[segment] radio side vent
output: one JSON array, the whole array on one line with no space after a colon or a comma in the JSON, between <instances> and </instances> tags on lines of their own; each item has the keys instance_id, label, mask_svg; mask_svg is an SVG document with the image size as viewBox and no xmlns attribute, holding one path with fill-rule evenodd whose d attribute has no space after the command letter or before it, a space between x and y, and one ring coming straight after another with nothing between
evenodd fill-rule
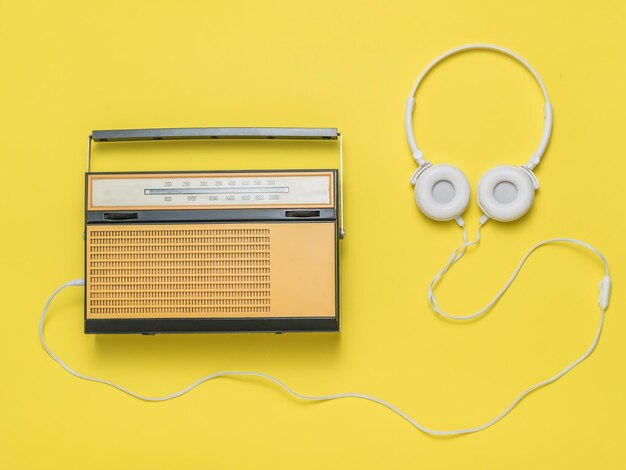
<instances>
[{"instance_id":1,"label":"radio side vent","mask_svg":"<svg viewBox=\"0 0 626 470\"><path fill-rule=\"evenodd\" d=\"M270 229L249 224L233 226L209 224L171 225L155 225L91 226L87 228L86 262L87 278L86 306L88 318L98 319L115 318L194 318L263 316L270 313Z\"/></svg>"}]
</instances>

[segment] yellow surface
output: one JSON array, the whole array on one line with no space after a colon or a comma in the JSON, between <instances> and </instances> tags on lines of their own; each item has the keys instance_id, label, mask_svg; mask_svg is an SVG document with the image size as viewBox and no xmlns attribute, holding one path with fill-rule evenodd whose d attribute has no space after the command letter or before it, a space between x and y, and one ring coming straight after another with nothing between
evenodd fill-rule
<instances>
[{"instance_id":1,"label":"yellow surface","mask_svg":"<svg viewBox=\"0 0 626 470\"><path fill-rule=\"evenodd\" d=\"M149 1L0 1L0 106L2 311L0 333L0 468L509 468L625 468L626 429L626 317L624 310L624 135L626 100L626 9L623 1L408 2L229 2ZM452 47L478 41L501 44L525 56L544 77L554 105L555 127L550 147L537 173L542 186L531 213L516 223L487 225L481 247L469 255L440 288L441 303L451 311L467 311L483 305L505 280L527 247L550 236L575 236L601 247L611 263L615 288L600 346L590 359L553 386L533 394L502 422L482 433L451 439L430 438L379 406L355 400L318 404L299 402L261 380L219 379L178 400L159 404L141 402L102 385L79 381L66 373L41 350L36 333L39 313L50 292L63 281L82 276L84 161L86 137L91 129L182 126L337 126L346 136L346 239L342 246L343 318L341 334L161 336L85 336L82 332L82 292L77 287L62 294L51 309L46 331L52 348L80 371L114 380L145 394L171 393L212 370L260 370L276 375L303 393L359 391L387 399L435 429L481 424L501 411L521 389L561 369L589 345L598 319L597 284L603 272L594 257L569 247L547 247L533 258L511 291L487 317L470 324L451 324L436 317L427 307L426 285L462 237L454 223L433 223L418 213L408 181L414 169L402 130L404 103L416 75L434 57ZM533 151L541 133L542 101L537 86L519 65L495 53L472 53L451 60L432 74L418 96L415 128L428 158L462 166L474 187L482 172L499 163L522 163ZM169 170L331 167L336 160L336 144L199 142L96 146L94 170ZM465 219L473 232L480 214L473 201Z\"/></svg>"}]
</instances>

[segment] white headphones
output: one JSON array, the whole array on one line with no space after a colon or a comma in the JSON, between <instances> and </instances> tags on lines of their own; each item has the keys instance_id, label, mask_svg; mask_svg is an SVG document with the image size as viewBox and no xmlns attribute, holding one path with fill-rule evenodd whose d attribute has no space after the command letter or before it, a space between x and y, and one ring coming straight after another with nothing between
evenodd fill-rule
<instances>
[{"instance_id":1,"label":"white headphones","mask_svg":"<svg viewBox=\"0 0 626 470\"><path fill-rule=\"evenodd\" d=\"M548 145L552 129L552 108L545 85L533 67L517 54L499 46L483 44L470 44L450 50L430 63L417 79L407 102L405 116L405 127L408 143L414 158L419 166L411 178L411 184L415 186L415 197L418 207L426 216L439 221L451 220L460 217L467 207L470 199L470 185L464 173L456 167L446 164L432 164L425 159L415 140L412 118L416 92L424 77L438 64L452 55L469 50L490 50L502 53L516 60L529 70L540 86L545 99L543 134L538 148L527 164L519 166L506 165L498 166L488 171L481 179L478 185L477 195L478 203L485 216L500 221L513 221L524 215L530 208L534 200L534 192L540 187L533 171L540 161Z\"/></svg>"}]
</instances>

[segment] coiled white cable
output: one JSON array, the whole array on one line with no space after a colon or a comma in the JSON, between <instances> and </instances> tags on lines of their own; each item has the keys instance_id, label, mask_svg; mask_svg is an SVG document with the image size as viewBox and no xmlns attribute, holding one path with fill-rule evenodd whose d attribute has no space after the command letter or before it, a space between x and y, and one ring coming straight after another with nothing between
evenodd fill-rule
<instances>
[{"instance_id":1,"label":"coiled white cable","mask_svg":"<svg viewBox=\"0 0 626 470\"><path fill-rule=\"evenodd\" d=\"M516 277L527 258L539 247L549 243L574 243L590 250L598 256L604 265L605 275L600 284L600 304L601 312L597 331L589 348L577 359L555 375L528 388L522 392L498 415L482 425L463 429L449 430L439 430L431 429L417 422L401 409L382 399L361 393L341 393L326 395L307 395L297 392L280 380L268 374L252 371L223 371L207 375L179 391L159 397L151 397L137 393L123 386L107 380L89 376L76 371L59 358L46 344L43 332L46 314L51 303L58 293L67 287L85 285L84 279L69 281L56 289L46 302L39 323L39 335L42 346L49 355L68 372L78 378L111 386L138 399L154 402L164 401L180 397L203 383L216 378L230 376L252 376L269 380L297 398L313 401L324 401L348 398L353 398L367 400L383 406L396 413L425 434L440 436L447 436L474 433L486 429L499 421L505 416L528 394L546 385L553 383L579 364L593 352L600 338L606 309L608 305L610 289L610 282L608 264L605 258L596 248L582 241L566 238L550 239L535 245L524 257L505 286L483 311L468 317L452 317L442 312L437 305L432 290L436 283L450 267L463 256L467 247L479 243L480 229L474 242L467 242L467 234L464 227L464 244L455 251L446 265L434 280L429 291L429 300L437 312L449 318L462 319L474 318L486 312L500 298ZM481 220L481 226L485 222Z\"/></svg>"},{"instance_id":2,"label":"coiled white cable","mask_svg":"<svg viewBox=\"0 0 626 470\"><path fill-rule=\"evenodd\" d=\"M477 245L480 241L480 237L481 229L488 219L484 215L481 219L476 238L473 242L468 242L467 232L464 224L461 218L457 218L457 222L463 230L463 243L453 252L445 265L432 280L428 292L428 298L430 306L435 312L444 317L451 320L465 321L474 319L479 317L490 311L513 283L525 263L534 251L543 246L548 244L561 243L568 243L581 246L591 251L600 258L605 270L605 276L601 282L601 290L603 283L608 286L604 288L610 290L610 282L608 262L601 252L594 247L580 240L569 238L555 238L542 241L536 244L528 250L514 271L501 290L482 308L476 312L468 315L449 314L445 312L440 308L435 296L434 291L437 284L448 270L458 261L462 258L469 246ZM606 300L608 306L608 296Z\"/></svg>"}]
</instances>

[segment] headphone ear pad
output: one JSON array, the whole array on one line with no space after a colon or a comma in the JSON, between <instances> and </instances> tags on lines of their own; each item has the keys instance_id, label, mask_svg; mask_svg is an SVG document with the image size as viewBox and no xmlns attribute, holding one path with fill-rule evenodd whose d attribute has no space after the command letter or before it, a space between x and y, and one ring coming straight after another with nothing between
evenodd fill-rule
<instances>
[{"instance_id":1,"label":"headphone ear pad","mask_svg":"<svg viewBox=\"0 0 626 470\"><path fill-rule=\"evenodd\" d=\"M427 167L418 177L415 186L415 199L420 210L429 218L439 221L451 220L461 215L467 207L470 199L470 184L462 171L450 165L438 164Z\"/></svg>"},{"instance_id":2,"label":"headphone ear pad","mask_svg":"<svg viewBox=\"0 0 626 470\"><path fill-rule=\"evenodd\" d=\"M497 166L486 173L479 182L477 193L478 203L483 212L492 219L503 222L516 220L528 212L534 201L535 188L531 179L520 167L510 166Z\"/></svg>"}]
</instances>

